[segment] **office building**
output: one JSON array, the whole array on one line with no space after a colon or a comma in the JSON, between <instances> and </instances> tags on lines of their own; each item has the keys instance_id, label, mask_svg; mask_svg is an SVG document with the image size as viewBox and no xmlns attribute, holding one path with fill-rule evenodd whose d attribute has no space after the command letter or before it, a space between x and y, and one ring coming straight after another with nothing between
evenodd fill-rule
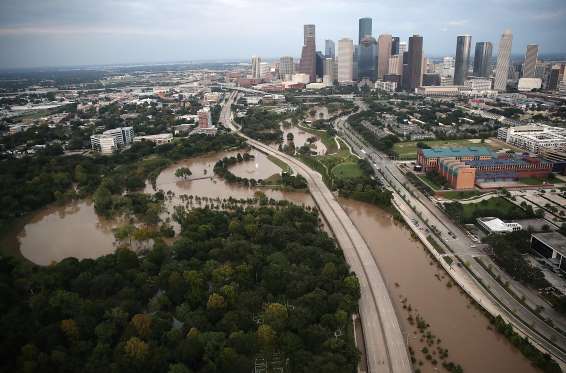
<instances>
[{"instance_id":1,"label":"office building","mask_svg":"<svg viewBox=\"0 0 566 373\"><path fill-rule=\"evenodd\" d=\"M329 57L325 59L324 66L324 71L323 82L327 85L333 85L333 84L336 80L336 74L335 62L333 58Z\"/></svg>"},{"instance_id":2,"label":"office building","mask_svg":"<svg viewBox=\"0 0 566 373\"><path fill-rule=\"evenodd\" d=\"M404 89L409 92L414 92L416 88L420 86L422 80L423 40L422 36L418 35L414 35L409 38L409 44L407 70L407 74L403 73L403 80L405 84Z\"/></svg>"},{"instance_id":3,"label":"office building","mask_svg":"<svg viewBox=\"0 0 566 373\"><path fill-rule=\"evenodd\" d=\"M400 38L398 37L392 37L391 50L391 55L397 55L399 54L400 44Z\"/></svg>"},{"instance_id":4,"label":"office building","mask_svg":"<svg viewBox=\"0 0 566 373\"><path fill-rule=\"evenodd\" d=\"M337 79L339 83L347 83L353 81L353 66L354 48L352 39L347 38L339 39L338 46L338 53L337 62L338 68L337 75Z\"/></svg>"},{"instance_id":5,"label":"office building","mask_svg":"<svg viewBox=\"0 0 566 373\"><path fill-rule=\"evenodd\" d=\"M292 80L292 76L294 73L294 64L293 57L287 56L285 56L280 58L279 71L279 73L281 80L288 81Z\"/></svg>"},{"instance_id":6,"label":"office building","mask_svg":"<svg viewBox=\"0 0 566 373\"><path fill-rule=\"evenodd\" d=\"M492 46L492 42L477 42L475 48L473 72L474 77L483 77L487 78L490 76L491 70Z\"/></svg>"},{"instance_id":7,"label":"office building","mask_svg":"<svg viewBox=\"0 0 566 373\"><path fill-rule=\"evenodd\" d=\"M383 77L383 82L395 83L396 91L400 91L401 90L402 80L402 76L397 74L388 74Z\"/></svg>"},{"instance_id":8,"label":"office building","mask_svg":"<svg viewBox=\"0 0 566 373\"><path fill-rule=\"evenodd\" d=\"M91 148L96 151L106 154L110 154L133 142L134 134L133 127L121 127L113 129L107 130L100 134L90 136L91 144Z\"/></svg>"},{"instance_id":9,"label":"office building","mask_svg":"<svg viewBox=\"0 0 566 373\"><path fill-rule=\"evenodd\" d=\"M422 85L425 86L440 86L441 84L441 79L439 74L435 74L425 73L424 75L423 73Z\"/></svg>"},{"instance_id":10,"label":"office building","mask_svg":"<svg viewBox=\"0 0 566 373\"><path fill-rule=\"evenodd\" d=\"M388 92L395 92L397 89L397 84L396 82L386 81L381 81L379 80L375 82L374 87L376 89Z\"/></svg>"},{"instance_id":11,"label":"office building","mask_svg":"<svg viewBox=\"0 0 566 373\"><path fill-rule=\"evenodd\" d=\"M324 64L325 58L323 53L319 51L317 51L315 57L316 62L315 65L316 78L318 79L322 79L324 74Z\"/></svg>"},{"instance_id":12,"label":"office building","mask_svg":"<svg viewBox=\"0 0 566 373\"><path fill-rule=\"evenodd\" d=\"M535 124L531 125L519 126L507 128L503 127L498 129L497 138L517 147L533 153L539 153L546 149L564 151L566 150L566 129L560 127L556 127L540 124Z\"/></svg>"},{"instance_id":13,"label":"office building","mask_svg":"<svg viewBox=\"0 0 566 373\"><path fill-rule=\"evenodd\" d=\"M267 78L270 73L270 64L266 62L261 62L260 65L260 78L263 79Z\"/></svg>"},{"instance_id":14,"label":"office building","mask_svg":"<svg viewBox=\"0 0 566 373\"><path fill-rule=\"evenodd\" d=\"M399 52L398 54L402 55L406 52L408 51L408 47L406 42L400 42L399 45Z\"/></svg>"},{"instance_id":15,"label":"office building","mask_svg":"<svg viewBox=\"0 0 566 373\"><path fill-rule=\"evenodd\" d=\"M522 78L536 78L535 73L538 56L538 44L530 44L527 46L523 68L523 73Z\"/></svg>"},{"instance_id":16,"label":"office building","mask_svg":"<svg viewBox=\"0 0 566 373\"><path fill-rule=\"evenodd\" d=\"M388 74L389 59L391 56L392 36L388 34L381 34L378 39L377 44L378 51L377 64L378 64L377 71L377 75L378 79L382 79L384 75Z\"/></svg>"},{"instance_id":17,"label":"office building","mask_svg":"<svg viewBox=\"0 0 566 373\"><path fill-rule=\"evenodd\" d=\"M403 67L402 55L397 54L390 57L389 61L388 74L391 75L391 74L398 75L402 75Z\"/></svg>"},{"instance_id":18,"label":"office building","mask_svg":"<svg viewBox=\"0 0 566 373\"><path fill-rule=\"evenodd\" d=\"M463 85L465 80L467 79L469 66L471 43L471 39L472 39L470 35L461 35L457 37L457 42L455 62L454 79L454 85Z\"/></svg>"},{"instance_id":19,"label":"office building","mask_svg":"<svg viewBox=\"0 0 566 373\"><path fill-rule=\"evenodd\" d=\"M507 30L502 34L499 46L499 50L495 72L494 89L500 92L506 91L507 82L509 71L510 58L513 38L511 30Z\"/></svg>"},{"instance_id":20,"label":"office building","mask_svg":"<svg viewBox=\"0 0 566 373\"><path fill-rule=\"evenodd\" d=\"M372 35L372 19L370 18L362 18L360 19L359 20L359 33L358 44L361 44L362 40L367 36L371 37Z\"/></svg>"},{"instance_id":21,"label":"office building","mask_svg":"<svg viewBox=\"0 0 566 373\"><path fill-rule=\"evenodd\" d=\"M560 65L554 65L550 70L550 71L546 80L546 82L545 89L550 90L557 90L559 82L560 74Z\"/></svg>"},{"instance_id":22,"label":"office building","mask_svg":"<svg viewBox=\"0 0 566 373\"><path fill-rule=\"evenodd\" d=\"M365 78L374 81L376 80L377 72L376 73L377 61L378 45L375 39L370 36L365 36L362 40L358 48L358 79L361 80Z\"/></svg>"},{"instance_id":23,"label":"office building","mask_svg":"<svg viewBox=\"0 0 566 373\"><path fill-rule=\"evenodd\" d=\"M535 90L541 89L542 85L542 79L538 78L520 78L518 82L518 88L517 86L518 91L523 92L529 92Z\"/></svg>"},{"instance_id":24,"label":"office building","mask_svg":"<svg viewBox=\"0 0 566 373\"><path fill-rule=\"evenodd\" d=\"M252 63L251 70L252 79L260 79L261 77L261 68L260 70L261 62L261 58L256 56L253 56L252 59Z\"/></svg>"},{"instance_id":25,"label":"office building","mask_svg":"<svg viewBox=\"0 0 566 373\"><path fill-rule=\"evenodd\" d=\"M563 259L566 257L566 237L558 232L549 232L545 233L537 233L531 235L531 249L536 252L538 252L541 256L545 258L556 268L562 271L566 271L566 260Z\"/></svg>"},{"instance_id":26,"label":"office building","mask_svg":"<svg viewBox=\"0 0 566 373\"><path fill-rule=\"evenodd\" d=\"M212 123L210 107L204 107L197 112L198 120L198 127L194 129L191 133L191 135L199 134L212 135L216 135L217 131L216 127Z\"/></svg>"},{"instance_id":27,"label":"office building","mask_svg":"<svg viewBox=\"0 0 566 373\"><path fill-rule=\"evenodd\" d=\"M464 83L465 86L471 88L472 90L479 91L487 91L492 89L492 83L491 79L479 78L473 77L473 78L466 80Z\"/></svg>"},{"instance_id":28,"label":"office building","mask_svg":"<svg viewBox=\"0 0 566 373\"><path fill-rule=\"evenodd\" d=\"M330 40L325 40L325 57L334 59L335 57L335 45L334 41Z\"/></svg>"},{"instance_id":29,"label":"office building","mask_svg":"<svg viewBox=\"0 0 566 373\"><path fill-rule=\"evenodd\" d=\"M316 81L316 54L315 31L315 25L309 24L304 26L304 44L302 50L299 71L301 73L307 74L311 82Z\"/></svg>"},{"instance_id":30,"label":"office building","mask_svg":"<svg viewBox=\"0 0 566 373\"><path fill-rule=\"evenodd\" d=\"M151 142L157 145L162 145L167 143L171 143L173 140L173 135L170 133L163 133L161 134L150 135L142 136L135 136L133 140L134 143L146 141Z\"/></svg>"}]
</instances>

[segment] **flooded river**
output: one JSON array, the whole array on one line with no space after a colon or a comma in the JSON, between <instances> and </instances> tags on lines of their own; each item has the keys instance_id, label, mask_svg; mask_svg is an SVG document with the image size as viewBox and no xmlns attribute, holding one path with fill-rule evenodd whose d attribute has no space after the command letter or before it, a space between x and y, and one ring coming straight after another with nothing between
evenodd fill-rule
<instances>
[{"instance_id":1,"label":"flooded river","mask_svg":"<svg viewBox=\"0 0 566 373\"><path fill-rule=\"evenodd\" d=\"M394 222L390 215L373 206L349 200L339 200L368 243L388 284L406 336L415 354L418 368L423 372L437 372L431 361L439 358L436 351L428 361L421 351L425 344L414 323L409 322L409 318L421 317L431 326L428 330L435 338L435 348L448 350L448 360L463 366L465 372L536 372L530 363L500 335L490 329L488 320L456 286L452 286L449 278L430 258L422 245L411 238L410 232L402 225ZM92 203L88 201L77 201L64 206L55 206L44 209L22 221L1 243L35 263L43 265L71 256L79 258L94 258L114 251L113 223L99 218L95 213ZM260 189L270 198L287 200L299 205L314 206L313 200L308 193L287 192L265 188L249 188L237 185L228 185L221 179L214 177L213 168L215 162L225 156L234 155L238 152L206 155L182 161L164 170L157 179L157 188L175 193L172 204L182 194L215 198L250 198ZM274 164L262 153L251 151L255 159L239 163L231 168L232 173L242 177L263 179L280 172L280 168ZM189 180L183 180L174 176L175 170L182 166L189 167L193 173ZM145 191L153 194L153 188L148 185ZM447 371L438 365L438 371Z\"/></svg>"},{"instance_id":2,"label":"flooded river","mask_svg":"<svg viewBox=\"0 0 566 373\"><path fill-rule=\"evenodd\" d=\"M417 315L423 318L430 326L429 330L435 337L435 345L448 350L448 360L461 365L465 372L514 372L537 372L530 362L503 337L491 329L488 319L473 305L457 286L451 286L452 282L443 269L439 269L422 244L412 238L409 229L394 221L391 216L374 206L355 201L341 199L340 202L368 244L385 278L410 346L415 350L416 359L424 363L420 368L422 372L436 372L435 368L421 351L425 345L416 326L408 321L409 313L415 319ZM437 352L431 356L439 360ZM446 371L438 365L439 371ZM437 343L439 337L441 342Z\"/></svg>"},{"instance_id":3,"label":"flooded river","mask_svg":"<svg viewBox=\"0 0 566 373\"><path fill-rule=\"evenodd\" d=\"M47 265L55 261L59 261L67 257L75 257L79 259L95 258L115 251L113 230L119 222L104 220L95 213L93 203L86 200L80 200L61 206L54 205L43 209L21 220L0 240L0 244L16 255L21 255L36 264ZM197 157L176 163L163 171L157 179L157 188L176 193L168 207L180 203L179 196L183 194L213 198L253 198L256 191L262 191L270 198L290 201L298 205L315 206L309 193L299 192L289 192L258 187L250 188L233 184L229 185L219 178L214 176L213 167L218 160L226 156L235 155L239 152L224 152ZM279 167L270 161L265 154L251 150L256 159L238 163L229 169L240 177L263 179L281 171ZM174 175L175 170L181 166L189 167L193 174L188 180L180 179ZM154 193L153 188L148 184L144 192Z\"/></svg>"}]
</instances>

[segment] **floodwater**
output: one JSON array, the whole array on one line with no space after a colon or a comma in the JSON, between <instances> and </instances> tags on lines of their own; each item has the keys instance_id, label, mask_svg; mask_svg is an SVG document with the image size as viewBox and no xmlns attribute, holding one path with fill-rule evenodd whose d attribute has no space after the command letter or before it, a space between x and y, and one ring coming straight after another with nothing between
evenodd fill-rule
<instances>
[{"instance_id":1,"label":"floodwater","mask_svg":"<svg viewBox=\"0 0 566 373\"><path fill-rule=\"evenodd\" d=\"M390 215L375 206L351 200L340 199L340 202L368 244L384 276L394 302L402 327L411 347L415 350L416 366L423 372L436 372L435 368L421 351L425 345L416 326L410 324L408 307L410 304L413 320L418 315L431 325L429 330L435 337L435 345L449 350L447 360L461 365L465 372L538 372L527 359L502 336L491 329L488 319L476 308L456 285L446 285L452 282L448 275L429 256L423 245L411 238L410 230L399 223L394 221ZM437 367L438 371L446 371L441 365L437 354L433 354L431 358L439 360ZM419 361L423 362L423 366L418 366ZM437 344L437 337L442 341Z\"/></svg>"},{"instance_id":2,"label":"floodwater","mask_svg":"<svg viewBox=\"0 0 566 373\"><path fill-rule=\"evenodd\" d=\"M97 258L115 251L113 228L119 225L119 221L108 221L95 214L93 203L88 200L80 200L61 206L49 206L23 219L17 224L0 240L0 244L16 255L20 254L32 262L41 265L48 265L55 261L59 261L67 257L86 258ZM298 205L315 206L310 194L303 192L289 192L260 187L250 188L238 185L228 185L220 178L214 176L213 167L216 162L226 156L236 155L238 151L218 153L187 159L169 167L160 174L157 180L157 188L176 193L167 207L182 203L178 197L183 194L220 199L232 197L236 199L253 198L256 191L263 191L269 199L287 200ZM256 159L241 162L231 168L232 172L238 176L257 179L264 179L282 170L262 153L251 150ZM174 176L175 169L184 166L189 167L193 174L189 179L183 180ZM154 193L153 188L148 184L144 192ZM161 217L167 217L166 213Z\"/></svg>"},{"instance_id":3,"label":"floodwater","mask_svg":"<svg viewBox=\"0 0 566 373\"><path fill-rule=\"evenodd\" d=\"M51 206L43 209L33 214L16 225L2 240L2 244L14 252L18 251L30 261L39 265L48 265L53 262L69 257L75 257L79 259L95 258L111 253L115 250L114 243L114 238L112 230L118 223L100 218L95 212L93 203L89 200L73 201L73 202L60 206Z\"/></svg>"},{"instance_id":4,"label":"floodwater","mask_svg":"<svg viewBox=\"0 0 566 373\"><path fill-rule=\"evenodd\" d=\"M311 150L316 152L317 155L324 155L326 152L326 148L318 136L305 131L299 127L288 124L282 124L281 129L283 132L283 144L287 144L291 143L287 139L288 132L293 134L293 142L296 148L299 148L306 144L308 145L307 140L312 137L316 137L316 141L313 142L311 146ZM278 144L272 144L271 146L277 150Z\"/></svg>"},{"instance_id":5,"label":"floodwater","mask_svg":"<svg viewBox=\"0 0 566 373\"><path fill-rule=\"evenodd\" d=\"M215 177L213 170L214 164L223 157L236 155L238 151L226 153L218 153L187 159L169 167L160 173L157 179L156 186L157 190L162 189L166 192L170 191L174 193L176 197L183 194L211 198L229 198L242 199L253 198L255 192L261 191L269 198L277 200L287 200L298 205L315 206L310 194L303 192L290 192L261 187L251 188L235 184L227 184L221 178ZM238 163L230 168L235 175L248 178L264 179L282 170L272 162L262 153L252 150L248 153L255 155L255 159ZM180 167L188 167L192 172L192 176L186 180L174 176L175 170ZM148 183L145 193L154 193L153 188Z\"/></svg>"}]
</instances>

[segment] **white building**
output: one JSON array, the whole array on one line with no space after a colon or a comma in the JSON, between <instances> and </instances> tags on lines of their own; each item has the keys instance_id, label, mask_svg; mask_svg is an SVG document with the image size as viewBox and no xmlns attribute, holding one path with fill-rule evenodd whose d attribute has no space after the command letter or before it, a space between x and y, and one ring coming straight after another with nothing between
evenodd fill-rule
<instances>
[{"instance_id":1,"label":"white building","mask_svg":"<svg viewBox=\"0 0 566 373\"><path fill-rule=\"evenodd\" d=\"M506 30L502 35L500 40L499 47L499 53L497 58L497 62L495 72L494 89L498 91L506 91L507 80L508 78L510 58L511 54L512 42L513 36L511 30Z\"/></svg>"},{"instance_id":2,"label":"white building","mask_svg":"<svg viewBox=\"0 0 566 373\"><path fill-rule=\"evenodd\" d=\"M492 89L492 83L491 79L479 78L472 78L474 79L469 79L464 82L464 85L476 91L487 91Z\"/></svg>"},{"instance_id":3,"label":"white building","mask_svg":"<svg viewBox=\"0 0 566 373\"><path fill-rule=\"evenodd\" d=\"M134 134L133 127L121 127L105 131L101 134L93 135L91 137L91 148L104 154L109 154L133 142Z\"/></svg>"},{"instance_id":4,"label":"white building","mask_svg":"<svg viewBox=\"0 0 566 373\"><path fill-rule=\"evenodd\" d=\"M490 234L500 234L509 233L522 230L522 226L518 223L507 223L498 218L494 217L485 217L481 218L478 218L477 221L480 227L482 228Z\"/></svg>"},{"instance_id":5,"label":"white building","mask_svg":"<svg viewBox=\"0 0 566 373\"><path fill-rule=\"evenodd\" d=\"M260 79L260 70L261 58L257 56L253 56L252 59L251 73L251 77L254 79Z\"/></svg>"},{"instance_id":6,"label":"white building","mask_svg":"<svg viewBox=\"0 0 566 373\"><path fill-rule=\"evenodd\" d=\"M354 51L354 47L352 39L347 38L339 39L338 46L338 58L337 62L338 66L338 74L337 79L339 83L349 83L353 81L354 66L353 61Z\"/></svg>"},{"instance_id":7,"label":"white building","mask_svg":"<svg viewBox=\"0 0 566 373\"><path fill-rule=\"evenodd\" d=\"M395 82L383 81L379 81L379 80L375 82L374 88L388 92L395 92L397 87L397 83Z\"/></svg>"},{"instance_id":8,"label":"white building","mask_svg":"<svg viewBox=\"0 0 566 373\"><path fill-rule=\"evenodd\" d=\"M531 91L535 89L540 89L542 86L542 79L538 78L520 78L518 84L518 90L523 92L526 91Z\"/></svg>"},{"instance_id":9,"label":"white building","mask_svg":"<svg viewBox=\"0 0 566 373\"><path fill-rule=\"evenodd\" d=\"M269 63L265 62L261 62L260 65L260 78L265 78L269 75L271 68Z\"/></svg>"},{"instance_id":10,"label":"white building","mask_svg":"<svg viewBox=\"0 0 566 373\"><path fill-rule=\"evenodd\" d=\"M301 73L296 73L298 74L294 74L293 77L292 81L293 83L297 83L308 84L310 81L310 76L309 74Z\"/></svg>"},{"instance_id":11,"label":"white building","mask_svg":"<svg viewBox=\"0 0 566 373\"><path fill-rule=\"evenodd\" d=\"M218 103L220 99L220 94L216 92L208 92L210 93L205 93L204 98L204 99L208 105L212 105Z\"/></svg>"},{"instance_id":12,"label":"white building","mask_svg":"<svg viewBox=\"0 0 566 373\"><path fill-rule=\"evenodd\" d=\"M333 84L336 79L335 70L336 70L335 66L335 62L333 58L327 57L329 58L325 58L324 65L324 67L323 82L328 86L334 85Z\"/></svg>"},{"instance_id":13,"label":"white building","mask_svg":"<svg viewBox=\"0 0 566 373\"><path fill-rule=\"evenodd\" d=\"M171 143L173 139L173 135L170 133L162 133L164 134L159 134L142 136L138 136L134 137L134 143L145 141L153 142L157 145L163 145L161 144Z\"/></svg>"},{"instance_id":14,"label":"white building","mask_svg":"<svg viewBox=\"0 0 566 373\"><path fill-rule=\"evenodd\" d=\"M563 151L566 150L566 129L558 127L552 127L547 125L536 124L531 125L503 128L498 128L497 138L510 144L533 153L540 153L543 149L559 150Z\"/></svg>"}]
</instances>

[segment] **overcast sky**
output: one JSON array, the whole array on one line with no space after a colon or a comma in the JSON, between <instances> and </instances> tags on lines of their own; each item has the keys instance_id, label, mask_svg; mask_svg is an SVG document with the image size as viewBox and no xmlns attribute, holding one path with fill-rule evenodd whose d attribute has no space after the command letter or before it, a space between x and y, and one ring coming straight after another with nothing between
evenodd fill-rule
<instances>
[{"instance_id":1,"label":"overcast sky","mask_svg":"<svg viewBox=\"0 0 566 373\"><path fill-rule=\"evenodd\" d=\"M496 53L500 34L507 28L514 30L513 53L522 53L528 43L539 43L541 53L566 52L566 0L91 0L0 0L0 68L144 62L159 62L216 59L247 58L254 54L267 58L284 55L299 56L302 43L302 24L316 23L317 44L319 51L324 49L324 39L357 38L358 17L373 17L373 34L390 33L406 40L411 33L423 34L425 54L429 56L454 55L457 34L470 34L473 38L472 43L479 41L493 41Z\"/></svg>"}]
</instances>

